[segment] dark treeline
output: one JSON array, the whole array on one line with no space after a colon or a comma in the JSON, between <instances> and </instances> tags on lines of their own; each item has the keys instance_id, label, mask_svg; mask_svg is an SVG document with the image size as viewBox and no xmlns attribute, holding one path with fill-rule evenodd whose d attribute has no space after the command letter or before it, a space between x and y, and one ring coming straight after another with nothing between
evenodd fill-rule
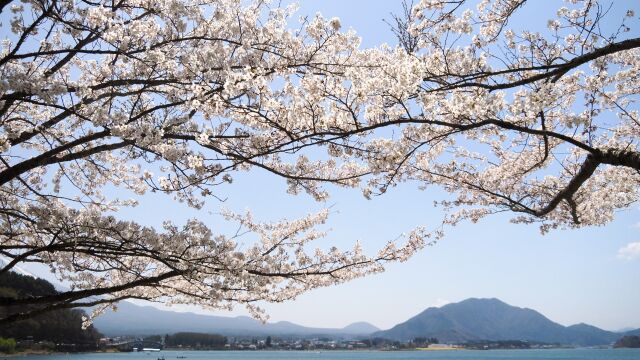
<instances>
[{"instance_id":1,"label":"dark treeline","mask_svg":"<svg viewBox=\"0 0 640 360\"><path fill-rule=\"evenodd\" d=\"M614 345L615 348L640 348L640 336L630 335L629 336L625 336L618 340Z\"/></svg>"},{"instance_id":2,"label":"dark treeline","mask_svg":"<svg viewBox=\"0 0 640 360\"><path fill-rule=\"evenodd\" d=\"M82 330L82 316L86 314L80 310L61 309L36 316L31 318L0 326L0 337L17 339L18 341L31 340L35 342L46 341L58 344L96 344L101 335L92 325L86 330ZM9 298L39 296L56 294L57 292L53 285L45 280L35 278L11 272L0 273L0 298ZM0 317L4 317L9 314L28 311L28 306L0 306Z\"/></svg>"},{"instance_id":3,"label":"dark treeline","mask_svg":"<svg viewBox=\"0 0 640 360\"><path fill-rule=\"evenodd\" d=\"M171 348L174 347L183 347L197 349L222 349L227 343L227 338L221 335L190 332L180 332L172 335L166 335L165 340L165 347Z\"/></svg>"}]
</instances>

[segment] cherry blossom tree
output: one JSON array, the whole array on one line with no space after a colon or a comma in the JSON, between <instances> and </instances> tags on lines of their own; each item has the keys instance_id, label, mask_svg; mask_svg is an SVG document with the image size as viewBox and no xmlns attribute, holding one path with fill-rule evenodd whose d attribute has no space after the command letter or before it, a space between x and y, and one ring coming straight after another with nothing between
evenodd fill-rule
<instances>
[{"instance_id":1,"label":"cherry blossom tree","mask_svg":"<svg viewBox=\"0 0 640 360\"><path fill-rule=\"evenodd\" d=\"M334 117L341 99L326 93L328 86L339 87L347 68L358 67L367 56L357 50L359 39L352 33L340 33L340 20L318 16L303 22L298 30L290 30L287 23L293 8L271 7L263 0L248 4L233 0L192 1L188 0L58 1L2 1L2 15L11 12L10 21L3 23L4 42L1 56L0 209L0 254L7 260L0 274L24 263L43 263L71 289L55 295L24 298L0 298L2 306L21 305L29 311L12 312L0 322L15 321L55 309L98 305L98 311L118 300L136 298L168 303L198 304L210 308L226 309L244 303L256 316L261 316L257 301L282 302L312 288L336 284L382 269L383 262L404 260L424 244L421 230L410 233L404 247L391 242L373 257L365 256L359 244L347 252L334 248L310 251L308 243L326 235L315 228L325 222L329 211L274 223L260 223L250 214L224 213L226 219L240 224L239 234L217 234L197 218L179 226L168 219L161 228L144 226L133 219L119 219L117 209L138 204L148 191L163 192L199 210L207 198L216 197L215 185L232 182L232 173L258 167L287 180L292 193L304 190L320 201L327 196L318 181L354 188L368 169L355 161L309 160L305 148L326 143L324 131L343 132L344 116ZM115 198L114 187L132 193L132 199ZM251 242L237 238L246 232L254 234Z\"/></svg>"},{"instance_id":2,"label":"cherry blossom tree","mask_svg":"<svg viewBox=\"0 0 640 360\"><path fill-rule=\"evenodd\" d=\"M168 219L161 228L144 226L134 219L119 219L118 210L146 200L145 192L162 192L198 210L218 195L216 185L232 182L235 172L259 169L286 180L290 194L305 192L322 202L329 195L323 184L363 189L365 197L380 195L408 180L442 188L452 195L441 201L447 225L508 211L517 223L539 223L542 231L604 224L637 200L640 177L638 98L640 43L632 28L638 20L632 8L622 17L611 17L609 1L561 1L537 31L515 29L508 23L532 5L525 0L468 1L421 0L395 19L401 46L361 49L355 32L342 30L338 18L306 17L297 29L291 29L293 7L272 6L268 1L112 0L103 2L32 0L23 2L0 1L5 38L0 59L0 186L0 254L8 260L0 273L31 261L45 264L72 289L53 296L0 300L1 305L22 304L34 310L12 315L0 321L14 321L56 308L110 304L127 297L224 309L243 303L259 317L258 301L283 302L313 288L332 285L381 270L384 261L403 261L443 232L418 228L407 235L406 245L389 244L373 256L366 256L358 243L352 250L310 250L308 243L325 235L316 228L326 221L328 212L274 223L260 223L250 214L225 213L225 217L253 234L256 240L243 247L236 235L217 234L198 218L179 226ZM113 187L131 194L132 200L113 197Z\"/></svg>"},{"instance_id":3,"label":"cherry blossom tree","mask_svg":"<svg viewBox=\"0 0 640 360\"><path fill-rule=\"evenodd\" d=\"M538 29L510 28L509 20L526 15L533 4L525 0L467 1L420 0L405 16L396 17L394 30L404 48L391 49L389 66L371 68L373 73L354 79L356 92L366 94L365 113L377 125L402 127L397 138L377 142L374 156L365 155L371 172L379 174L369 181L368 193L384 193L388 188L408 179L417 180L425 186L438 185L455 195L441 203L448 215L444 223L455 224L464 219L475 221L487 215L499 212L511 212L515 223L539 223L543 233L552 229L602 225L612 220L615 212L637 201L640 170L638 99L640 68L640 43L637 12L632 8L616 16L613 2L585 0L557 1L557 11L551 12ZM638 7L634 2L623 6Z\"/></svg>"}]
</instances>

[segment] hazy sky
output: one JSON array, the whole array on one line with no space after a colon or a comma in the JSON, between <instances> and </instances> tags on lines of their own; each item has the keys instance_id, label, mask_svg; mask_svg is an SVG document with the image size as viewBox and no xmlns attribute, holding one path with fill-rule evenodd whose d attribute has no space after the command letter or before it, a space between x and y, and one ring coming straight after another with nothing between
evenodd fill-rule
<instances>
[{"instance_id":1,"label":"hazy sky","mask_svg":"<svg viewBox=\"0 0 640 360\"><path fill-rule=\"evenodd\" d=\"M640 241L639 209L636 205L627 211L620 212L614 222L602 227L571 231L557 231L541 237L537 227L510 224L506 216L495 216L475 224L466 224L447 230L446 237L434 246L426 249L405 263L390 265L385 273L358 280L336 287L316 290L302 296L295 301L265 306L273 321L286 320L309 326L326 327L340 327L356 321L367 321L381 328L388 328L418 313L426 308L471 297L496 297L512 305L533 308L553 320L565 325L584 322L611 330L640 326L640 258L628 259L619 256L619 250L631 243ZM305 195L287 196L285 181L256 171L238 175L232 185L219 188L221 197L229 199L223 204L212 202L206 208L214 214L222 206L239 211L249 207L259 219L272 219L301 216L329 205L334 212L328 225L332 230L328 238L316 244L326 248L336 245L347 248L359 239L368 253L373 254L388 241L418 225L438 225L443 217L440 210L432 206L434 200L442 200L446 195L437 190L420 191L417 184L406 184L368 202L357 190L331 189L332 196L326 204L318 203ZM383 42L394 43L394 38L382 20L400 9L401 2L388 0L312 0L303 1L299 13L312 15L319 10L326 17L340 16L344 28L353 27L363 38L363 46L373 46ZM123 214L150 224L159 224L163 219L172 218L177 222L196 215L162 195L151 195L149 201ZM520 26L544 27L551 15L534 8L516 22ZM232 229L213 214L202 213L198 215L211 222L213 228L228 231ZM219 315L246 314L240 307L236 311Z\"/></svg>"}]
</instances>

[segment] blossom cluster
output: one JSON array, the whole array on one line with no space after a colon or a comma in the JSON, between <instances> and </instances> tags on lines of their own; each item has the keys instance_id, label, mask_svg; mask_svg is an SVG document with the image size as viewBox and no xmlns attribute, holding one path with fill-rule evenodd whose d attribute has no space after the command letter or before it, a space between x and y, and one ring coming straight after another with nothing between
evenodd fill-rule
<instances>
[{"instance_id":1,"label":"blossom cluster","mask_svg":"<svg viewBox=\"0 0 640 360\"><path fill-rule=\"evenodd\" d=\"M198 210L211 198L224 198L216 186L232 182L236 172L259 169L285 179L290 194L306 193L321 202L330 195L325 184L360 189L368 199L407 181L417 181L424 187L437 186L452 194L439 202L445 212L444 224L478 220L493 213L509 211L517 223L540 223L541 230L604 224L640 198L640 121L638 113L640 41L630 29L637 26L636 10L630 8L620 19L610 18L603 3L595 0L561 2L536 31L511 28L509 22L533 4L522 0L421 0L410 10L407 31L414 40L410 48L384 45L363 50L354 30L344 30L339 18L304 17L298 30L289 28L296 7L280 7L267 0L132 0L92 2L25 0L10 2L11 20L2 26L4 37L0 54L0 161L0 253L12 260L3 272L22 261L42 262L73 287L59 307L84 299L81 294L103 295L101 303L133 298L225 308L241 302L260 314L256 301L284 301L312 288L328 286L381 270L386 261L403 261L443 233L418 228L408 235L406 245L390 243L373 256L365 256L360 244L349 250L310 250L310 242L325 235L316 229L326 221L327 212L277 223L260 223L250 214L225 214L257 237L256 243L241 247L235 237L216 234L197 218L181 226L168 222L160 230L118 217L119 210L146 200L147 192L161 192ZM115 198L113 188L132 195L132 199ZM609 22L620 23L612 33L602 31Z\"/></svg>"}]
</instances>

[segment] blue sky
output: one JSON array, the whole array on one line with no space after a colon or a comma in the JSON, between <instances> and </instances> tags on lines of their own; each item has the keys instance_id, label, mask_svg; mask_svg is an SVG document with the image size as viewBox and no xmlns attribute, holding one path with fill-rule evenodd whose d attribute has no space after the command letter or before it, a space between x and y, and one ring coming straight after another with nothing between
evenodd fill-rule
<instances>
[{"instance_id":1,"label":"blue sky","mask_svg":"<svg viewBox=\"0 0 640 360\"><path fill-rule=\"evenodd\" d=\"M639 209L637 204L628 210L619 213L614 222L603 227L569 231L556 231L542 237L536 226L510 225L507 216L495 216L475 224L466 224L448 230L445 238L432 247L426 249L406 263L391 265L386 273L333 288L318 290L303 296L294 302L267 307L274 320L288 320L314 326L341 326L357 320L367 320L382 328L389 327L414 315L429 306L458 301L471 297L496 297L513 305L536 309L553 320L566 325L583 322L613 330L628 327L640 327L640 285L640 259L626 260L618 257L619 249L631 242L640 242ZM333 237L345 245L358 238L371 250L400 233L420 224L433 225L438 224L442 214L431 206L432 201L447 196L437 190L419 191L416 184L405 185L369 202L356 193L335 192L329 202L338 213L332 217ZM340 16L344 28L353 27L363 39L363 47L374 46L383 42L394 43L394 37L382 19L389 18L389 13L401 11L401 1L325 0L323 1L301 1L300 14L312 14L319 11L326 17ZM546 2L527 7L525 14L510 23L516 27L543 30L556 8L563 6L562 1ZM624 13L626 1L614 3L612 18Z\"/></svg>"},{"instance_id":2,"label":"blue sky","mask_svg":"<svg viewBox=\"0 0 640 360\"><path fill-rule=\"evenodd\" d=\"M553 320L565 325L584 322L611 330L640 326L640 259L628 260L617 257L619 249L630 243L640 241L639 208L637 204L618 214L615 221L606 226L572 231L556 231L542 237L537 227L510 224L506 216L498 215L473 224L464 224L447 230L445 238L404 263L389 266L387 272L335 287L316 290L302 296L295 301L264 306L273 321L286 320L309 326L340 327L356 321L368 321L381 328L388 328L418 313L426 308L471 297L495 297L516 306L533 308ZM333 212L328 225L332 230L328 238L316 244L322 247L336 245L347 249L360 239L366 251L372 254L386 242L419 225L438 225L442 218L440 210L432 206L434 200L442 200L447 195L435 189L420 192L416 183L408 183L370 201L365 199L358 191L330 188L332 196L326 204L318 203L305 195L287 196L285 182L258 171L237 175L234 184L219 187L220 197L229 199L224 203L210 202L205 211L196 214L160 194L152 194L136 209L127 210L123 215L135 217L144 223L157 224L169 217L178 223L194 215L211 223L213 230L232 231L215 214L222 206L239 211L249 208L261 219L294 218L330 205ZM312 15L319 10L326 17L340 16L344 28L353 27L363 38L363 47L394 42L394 38L382 19L401 9L401 1L329 0L302 1L299 13ZM545 16L540 9L533 9L517 26L543 28L551 14ZM230 315L247 314L239 307L235 311L216 314Z\"/></svg>"},{"instance_id":3,"label":"blue sky","mask_svg":"<svg viewBox=\"0 0 640 360\"><path fill-rule=\"evenodd\" d=\"M303 296L293 302L266 306L273 320L287 320L314 326L342 326L354 321L367 320L380 327L387 328L416 314L427 307L462 300L469 297L496 297L513 305L536 309L553 320L566 325L583 322L614 330L627 327L640 327L640 312L637 307L640 302L640 261L619 259L617 255L620 248L640 239L639 208L635 206L618 214L615 221L605 227L555 232L541 237L536 226L511 225L506 216L495 216L475 224L467 224L448 230L445 238L434 246L426 249L406 263L389 266L387 272L337 287L317 290ZM328 202L336 212L328 225L334 229L327 240L347 247L358 238L371 253L388 240L418 225L436 225L443 215L431 205L434 200L447 196L436 190L420 191L415 183L405 185L369 202L355 191L332 191L332 197ZM323 0L324 1L301 1L300 14L312 14L319 11L326 17L340 16L344 28L352 27L363 37L363 47L375 46L383 42L394 43L394 38L383 20L401 9L401 1ZM267 180L257 174L247 179L239 179L236 190L251 188L250 182L258 181L265 185L247 196L247 203L256 213L268 214L299 215L295 209L310 209L321 206L303 196L297 198L283 197L284 183L276 179ZM527 16L514 22L520 27L544 28L549 17L542 8L528 8ZM249 205L253 199L262 199L256 205ZM277 209L269 204L281 204Z\"/></svg>"}]
</instances>

